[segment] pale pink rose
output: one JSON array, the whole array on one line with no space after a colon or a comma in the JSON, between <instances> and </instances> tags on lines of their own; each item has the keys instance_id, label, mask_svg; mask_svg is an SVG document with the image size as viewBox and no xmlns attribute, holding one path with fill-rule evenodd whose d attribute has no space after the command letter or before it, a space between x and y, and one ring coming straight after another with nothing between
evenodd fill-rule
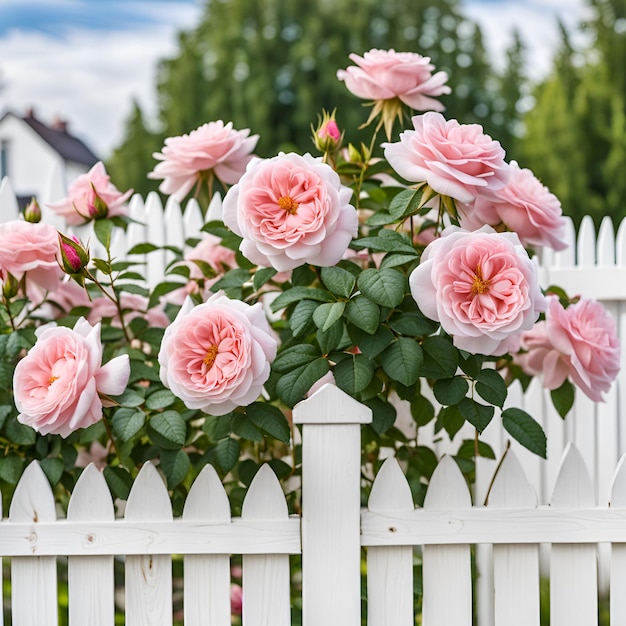
<instances>
[{"instance_id":1,"label":"pale pink rose","mask_svg":"<svg viewBox=\"0 0 626 626\"><path fill-rule=\"evenodd\" d=\"M429 112L412 117L414 129L400 133L400 142L383 144L385 156L393 169L408 181L418 183L425 182L435 191L464 203L472 202L477 195L501 190L508 180L510 173L509 165L505 161L505 152L499 143L483 132L483 128L478 124L460 124L455 120L446 120L440 113Z\"/></svg>"},{"instance_id":2,"label":"pale pink rose","mask_svg":"<svg viewBox=\"0 0 626 626\"><path fill-rule=\"evenodd\" d=\"M195 261L199 261L207 264L219 275L231 268L237 267L236 256L234 251L222 245L220 238L209 233L203 233L202 238L194 248L187 251L184 256L187 265L190 269L190 274L189 278L193 280L200 280L205 278L201 268Z\"/></svg>"},{"instance_id":3,"label":"pale pink rose","mask_svg":"<svg viewBox=\"0 0 626 626\"><path fill-rule=\"evenodd\" d=\"M77 177L69 187L67 197L60 201L46 205L58 215L64 218L68 225L79 225L99 217L111 217L127 214L126 202L132 193L132 189L122 193L112 184L104 166L102 162L97 162L90 171Z\"/></svg>"},{"instance_id":4,"label":"pale pink rose","mask_svg":"<svg viewBox=\"0 0 626 626\"><path fill-rule=\"evenodd\" d=\"M614 319L599 302L587 299L582 299L564 309L557 296L550 295L548 299L548 307L545 321L538 322L535 327L522 335L521 347L527 352L517 354L513 360L527 373L533 375L542 375L544 387L556 390L568 377L594 402L604 401L603 393L608 391L620 368L620 346Z\"/></svg>"},{"instance_id":5,"label":"pale pink rose","mask_svg":"<svg viewBox=\"0 0 626 626\"><path fill-rule=\"evenodd\" d=\"M162 193L171 195L179 201L183 200L200 178L201 174L211 170L221 182L230 185L236 183L244 172L258 141L258 135L249 136L250 129L234 130L231 122L225 124L222 120L204 124L195 130L181 136L167 138L161 153L153 153L153 157L160 161L147 176L153 179L164 179L158 188Z\"/></svg>"},{"instance_id":6,"label":"pale pink rose","mask_svg":"<svg viewBox=\"0 0 626 626\"><path fill-rule=\"evenodd\" d=\"M120 295L120 301L126 325L133 319L137 317L144 317L148 320L150 327L163 328L168 326L170 322L162 307L147 308L149 302L147 298L139 294L133 294L123 291ZM96 323L106 319L111 319L110 325L120 327L119 313L114 302L105 296L102 296L94 299L91 303L91 309L87 318L90 323Z\"/></svg>"},{"instance_id":7,"label":"pale pink rose","mask_svg":"<svg viewBox=\"0 0 626 626\"><path fill-rule=\"evenodd\" d=\"M474 203L460 207L461 226L470 230L476 228L476 224L498 226L501 222L509 229L517 233L524 245L549 247L555 250L564 250L568 244L564 241L566 225L566 221L562 214L561 204L557 197L535 177L531 170L521 167L513 160L510 164L511 174L507 185L502 189L487 196L478 195Z\"/></svg>"},{"instance_id":8,"label":"pale pink rose","mask_svg":"<svg viewBox=\"0 0 626 626\"><path fill-rule=\"evenodd\" d=\"M243 598L242 587L237 584L231 584L230 589L231 614L236 615L241 615L242 611Z\"/></svg>"},{"instance_id":9,"label":"pale pink rose","mask_svg":"<svg viewBox=\"0 0 626 626\"><path fill-rule=\"evenodd\" d=\"M114 358L105 365L101 365L103 349L100 338L100 325L91 326L84 318L79 318L73 329L51 325L42 326L36 331L37 341L24 358L17 364L13 380L15 404L19 412L18 420L43 434L58 434L65 438L77 429L87 427L101 420L103 401L100 396L120 395L125 390L130 374L129 355L121 355Z\"/></svg>"},{"instance_id":10,"label":"pale pink rose","mask_svg":"<svg viewBox=\"0 0 626 626\"><path fill-rule=\"evenodd\" d=\"M539 286L535 267L515 233L497 233L488 225L477 231L471 232L452 226L445 229L441 236L428 245L424 251L418 266L409 277L411 293L421 311L428 317L439 322L444 330L451 335L455 346L468 352L489 355L501 355L512 350L516 351L521 333L532 328L546 304Z\"/></svg>"},{"instance_id":11,"label":"pale pink rose","mask_svg":"<svg viewBox=\"0 0 626 626\"><path fill-rule=\"evenodd\" d=\"M373 49L361 56L350 53L349 58L359 67L351 66L344 70L337 70L337 78L344 81L348 90L358 97L369 100L378 101L398 98L410 108L421 111L442 111L444 106L432 97L450 93L450 87L444 84L448 81L448 73L441 71L433 74L434 67L429 58L413 52L396 52L392 49L388 50Z\"/></svg>"},{"instance_id":12,"label":"pale pink rose","mask_svg":"<svg viewBox=\"0 0 626 626\"><path fill-rule=\"evenodd\" d=\"M64 276L64 280L57 286L49 297L50 309L46 309L43 317L48 317L53 319L63 314L69 313L74 307L92 307L92 301L84 287L82 287L73 280L67 276Z\"/></svg>"},{"instance_id":13,"label":"pale pink rose","mask_svg":"<svg viewBox=\"0 0 626 626\"><path fill-rule=\"evenodd\" d=\"M237 185L230 188L223 201L224 224L244 239L239 250L256 265L271 266L280 271L287 271L307 263L320 266L333 266L340 260L357 232L358 220L356 210L349 203L353 192L342 184L336 172L328 165L310 155L282 154L269 159L253 159Z\"/></svg>"},{"instance_id":14,"label":"pale pink rose","mask_svg":"<svg viewBox=\"0 0 626 626\"><path fill-rule=\"evenodd\" d=\"M0 224L0 273L9 272L19 281L27 272L29 280L48 290L52 290L56 288L63 276L63 272L59 266L57 259L59 244L57 229L48 224L27 222L23 220L15 220Z\"/></svg>"},{"instance_id":15,"label":"pale pink rose","mask_svg":"<svg viewBox=\"0 0 626 626\"><path fill-rule=\"evenodd\" d=\"M273 335L260 303L251 306L239 300L231 300L220 292L210 297L206 302L194 307L192 300L187 298L175 320L165 331L158 357L162 382L168 388L191 409L198 409L210 415L223 415L241 406L245 406L257 400L270 373L270 365L276 355L277 341Z\"/></svg>"}]
</instances>

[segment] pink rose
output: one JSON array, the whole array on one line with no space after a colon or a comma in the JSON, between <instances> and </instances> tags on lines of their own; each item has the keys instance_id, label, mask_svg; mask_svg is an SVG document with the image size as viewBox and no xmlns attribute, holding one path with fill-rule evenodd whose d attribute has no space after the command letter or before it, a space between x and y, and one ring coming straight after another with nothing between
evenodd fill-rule
<instances>
[{"instance_id":1,"label":"pink rose","mask_svg":"<svg viewBox=\"0 0 626 626\"><path fill-rule=\"evenodd\" d=\"M100 217L111 217L126 214L127 209L126 202L132 193L132 189L122 193L112 184L102 162L97 162L88 173L78 176L69 187L67 197L60 201L47 206L64 219L68 225L79 225Z\"/></svg>"},{"instance_id":2,"label":"pink rose","mask_svg":"<svg viewBox=\"0 0 626 626\"><path fill-rule=\"evenodd\" d=\"M620 346L616 331L615 321L599 302L583 298L565 309L556 296L548 296L548 307L545 321L538 322L535 327L522 335L521 347L528 352L516 354L514 360L527 373L533 375L543 374L543 385L549 389L557 389L568 377L594 402L603 401L603 393L608 391L620 368Z\"/></svg>"},{"instance_id":3,"label":"pink rose","mask_svg":"<svg viewBox=\"0 0 626 626\"><path fill-rule=\"evenodd\" d=\"M19 413L18 420L43 434L58 434L65 437L80 428L86 428L102 418L103 401L100 396L120 395L125 390L130 374L129 355L121 355L114 358L105 365L101 365L103 349L100 339L100 325L91 326L84 318L80 318L72 329L65 327L46 325L36 330L37 342L17 365L13 379L15 403Z\"/></svg>"},{"instance_id":4,"label":"pink rose","mask_svg":"<svg viewBox=\"0 0 626 626\"><path fill-rule=\"evenodd\" d=\"M412 117L414 129L402 132L398 143L383 143L385 156L394 170L408 181L418 183L425 182L435 191L464 203L472 202L477 195L494 192L503 188L510 176L510 168L504 159L505 153L500 144L484 133L482 126L475 124L460 124L455 120L446 120L441 114L432 112Z\"/></svg>"},{"instance_id":5,"label":"pink rose","mask_svg":"<svg viewBox=\"0 0 626 626\"><path fill-rule=\"evenodd\" d=\"M349 203L353 192L342 184L336 172L328 165L310 155L282 154L270 159L253 159L238 184L227 191L223 204L224 223L244 240L239 249L251 262L264 266L271 266L280 271L287 271L307 263L320 266L333 266L339 261L357 233L358 221L356 210Z\"/></svg>"},{"instance_id":6,"label":"pink rose","mask_svg":"<svg viewBox=\"0 0 626 626\"><path fill-rule=\"evenodd\" d=\"M239 300L231 300L220 292L215 294L204 303L194 307L191 299L187 298L175 320L165 331L158 357L162 382L191 409L199 409L210 415L223 415L241 406L245 406L257 400L270 373L270 364L276 355L277 341L272 333L260 303L251 306Z\"/></svg>"},{"instance_id":7,"label":"pink rose","mask_svg":"<svg viewBox=\"0 0 626 626\"><path fill-rule=\"evenodd\" d=\"M233 184L239 180L252 156L258 140L258 135L249 136L249 129L234 130L231 122L225 125L222 120L206 123L188 134L167 138L161 153L153 153L153 157L161 161L147 177L154 179L164 179L159 187L160 191L182 201L200 178L201 174L211 170L222 183Z\"/></svg>"},{"instance_id":8,"label":"pink rose","mask_svg":"<svg viewBox=\"0 0 626 626\"><path fill-rule=\"evenodd\" d=\"M207 233L203 233L202 238L196 246L185 253L184 258L190 269L190 274L189 278L193 280L200 280L206 278L200 267L195 261L206 264L219 275L224 273L228 269L237 267L236 256L234 251L222 245L220 237Z\"/></svg>"},{"instance_id":9,"label":"pink rose","mask_svg":"<svg viewBox=\"0 0 626 626\"><path fill-rule=\"evenodd\" d=\"M442 71L432 74L435 66L430 63L430 58L411 52L396 52L392 49L388 50L373 49L361 56L352 53L348 56L358 67L353 66L337 71L337 78L344 81L348 90L358 97L369 100L378 101L397 98L412 109L423 111L431 110L440 112L444 109L443 105L432 97L450 93L450 87L444 84L448 81L448 74Z\"/></svg>"},{"instance_id":10,"label":"pink rose","mask_svg":"<svg viewBox=\"0 0 626 626\"><path fill-rule=\"evenodd\" d=\"M19 281L26 272L30 280L47 290L54 290L59 284L64 273L59 266L57 259L59 244L57 229L48 224L27 222L23 220L14 220L0 224L0 273L9 272Z\"/></svg>"},{"instance_id":11,"label":"pink rose","mask_svg":"<svg viewBox=\"0 0 626 626\"><path fill-rule=\"evenodd\" d=\"M241 615L242 611L243 598L242 589L241 585L235 584L231 584L230 589L231 615Z\"/></svg>"},{"instance_id":12,"label":"pink rose","mask_svg":"<svg viewBox=\"0 0 626 626\"><path fill-rule=\"evenodd\" d=\"M556 250L564 250L568 244L564 241L566 221L562 214L561 202L535 176L530 169L522 168L513 160L510 164L511 174L507 186L488 196L478 196L473 204L460 207L461 223L462 228L474 229L486 224L497 226L502 223L509 229L517 233L524 245L537 246L547 246Z\"/></svg>"},{"instance_id":13,"label":"pink rose","mask_svg":"<svg viewBox=\"0 0 626 626\"><path fill-rule=\"evenodd\" d=\"M496 233L489 225L474 233L452 226L445 229L441 236L428 245L422 255L420 263L409 277L411 293L421 311L428 317L439 322L445 332L453 336L453 344L460 349L486 355L500 355L517 348L520 334L532 328L541 311L545 310L545 300L539 286L535 267L515 233Z\"/></svg>"}]
</instances>

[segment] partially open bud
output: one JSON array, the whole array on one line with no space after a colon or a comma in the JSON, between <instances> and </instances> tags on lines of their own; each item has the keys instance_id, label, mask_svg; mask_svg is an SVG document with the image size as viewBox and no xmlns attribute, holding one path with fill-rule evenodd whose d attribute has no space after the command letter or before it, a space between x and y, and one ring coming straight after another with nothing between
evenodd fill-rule
<instances>
[{"instance_id":1,"label":"partially open bud","mask_svg":"<svg viewBox=\"0 0 626 626\"><path fill-rule=\"evenodd\" d=\"M19 283L15 276L13 276L10 272L6 272L0 271L0 275L2 278L2 292L5 299L9 300L14 297L18 293L19 287Z\"/></svg>"},{"instance_id":2,"label":"partially open bud","mask_svg":"<svg viewBox=\"0 0 626 626\"><path fill-rule=\"evenodd\" d=\"M64 271L69 275L73 275L82 273L83 268L87 265L90 259L89 252L80 242L76 237L69 237L60 233L59 234L60 253L61 259L61 265Z\"/></svg>"},{"instance_id":3,"label":"partially open bud","mask_svg":"<svg viewBox=\"0 0 626 626\"><path fill-rule=\"evenodd\" d=\"M338 151L341 145L344 134L340 131L335 119L335 110L330 114L324 110L321 118L318 116L318 125L317 129L313 129L313 140L317 149L322 152L334 152Z\"/></svg>"},{"instance_id":4,"label":"partially open bud","mask_svg":"<svg viewBox=\"0 0 626 626\"><path fill-rule=\"evenodd\" d=\"M35 197L32 197L30 203L25 207L24 212L24 218L27 222L34 223L39 223L41 220L41 209Z\"/></svg>"},{"instance_id":5,"label":"partially open bud","mask_svg":"<svg viewBox=\"0 0 626 626\"><path fill-rule=\"evenodd\" d=\"M89 217L93 219L98 219L107 218L109 211L107 203L100 197L95 187L92 182L92 193L88 203Z\"/></svg>"}]
</instances>

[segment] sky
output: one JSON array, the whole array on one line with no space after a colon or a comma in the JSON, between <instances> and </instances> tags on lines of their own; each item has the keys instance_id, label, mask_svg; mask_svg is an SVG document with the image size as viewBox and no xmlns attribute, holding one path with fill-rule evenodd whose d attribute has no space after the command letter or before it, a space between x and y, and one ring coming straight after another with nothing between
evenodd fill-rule
<instances>
[{"instance_id":1,"label":"sky","mask_svg":"<svg viewBox=\"0 0 626 626\"><path fill-rule=\"evenodd\" d=\"M176 55L178 31L194 27L200 16L205 0L0 0L0 117L7 109L21 115L30 107L39 119L48 124L57 116L68 121L70 131L85 141L100 158L106 159L123 138L125 124L135 99L150 118L156 111L156 72L159 60ZM540 78L549 70L551 56L558 41L557 17L573 28L584 14L585 0L462 0L465 14L480 24L488 50L496 62L511 39L512 28L518 28L529 50L528 67L531 77Z\"/></svg>"}]
</instances>

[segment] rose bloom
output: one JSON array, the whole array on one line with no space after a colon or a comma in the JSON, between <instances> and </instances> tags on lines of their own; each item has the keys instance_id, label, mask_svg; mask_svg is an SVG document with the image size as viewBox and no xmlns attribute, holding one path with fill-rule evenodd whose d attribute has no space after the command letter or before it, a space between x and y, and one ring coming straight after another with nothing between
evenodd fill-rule
<instances>
[{"instance_id":1,"label":"rose bloom","mask_svg":"<svg viewBox=\"0 0 626 626\"><path fill-rule=\"evenodd\" d=\"M445 107L432 97L450 93L450 87L444 84L448 81L448 74L442 71L432 74L435 66L431 64L429 58L413 52L397 52L393 49L387 50L372 49L361 57L355 53L348 56L356 65L337 71L337 78L345 82L347 89L359 98L376 101L398 98L412 109L423 111L442 111Z\"/></svg>"},{"instance_id":2,"label":"rose bloom","mask_svg":"<svg viewBox=\"0 0 626 626\"><path fill-rule=\"evenodd\" d=\"M436 192L464 203L472 202L478 195L499 191L507 183L510 173L509 165L505 161L505 152L499 143L483 132L483 128L478 124L460 124L455 120L446 120L440 113L429 112L412 118L414 129L400 133L400 142L383 144L385 156L393 169L408 181L418 183L426 182Z\"/></svg>"},{"instance_id":3,"label":"rose bloom","mask_svg":"<svg viewBox=\"0 0 626 626\"><path fill-rule=\"evenodd\" d=\"M239 250L252 262L262 266L271 266L280 271L287 271L307 263L320 266L333 266L339 261L357 233L358 221L356 210L349 203L353 191L341 184L338 174L328 165L308 154L303 155L282 153L270 159L253 159L238 184L229 189L223 201L223 223L244 239Z\"/></svg>"},{"instance_id":4,"label":"rose bloom","mask_svg":"<svg viewBox=\"0 0 626 626\"><path fill-rule=\"evenodd\" d=\"M46 205L58 215L64 218L68 225L80 225L96 217L111 217L126 214L127 210L126 202L132 193L132 189L122 193L112 184L102 162L97 162L88 173L78 176L69 187L67 197L58 202ZM102 216L97 198L106 205L106 213Z\"/></svg>"},{"instance_id":5,"label":"rose bloom","mask_svg":"<svg viewBox=\"0 0 626 626\"><path fill-rule=\"evenodd\" d=\"M205 124L188 134L167 138L161 153L153 153L154 158L161 161L147 177L154 179L164 179L158 188L162 193L171 195L181 202L200 178L201 173L211 170L221 182L230 185L236 183L244 172L258 141L258 135L249 136L250 129L234 130L231 122L225 124L220 120Z\"/></svg>"},{"instance_id":6,"label":"rose bloom","mask_svg":"<svg viewBox=\"0 0 626 626\"><path fill-rule=\"evenodd\" d=\"M186 264L190 269L190 274L189 278L193 280L201 280L205 278L203 271L195 261L207 264L218 275L222 274L228 269L237 267L236 256L234 251L222 245L220 238L209 233L203 233L202 238L194 248L185 252L184 257Z\"/></svg>"},{"instance_id":7,"label":"rose bloom","mask_svg":"<svg viewBox=\"0 0 626 626\"><path fill-rule=\"evenodd\" d=\"M509 229L517 233L524 245L549 247L555 250L564 250L568 244L564 241L566 225L566 221L562 214L561 204L557 197L535 177L531 170L521 167L513 160L510 164L511 174L508 183L503 189L488 196L478 196L473 204L459 207L462 227L471 230L479 228L485 224L496 226L502 223Z\"/></svg>"},{"instance_id":8,"label":"rose bloom","mask_svg":"<svg viewBox=\"0 0 626 626\"><path fill-rule=\"evenodd\" d=\"M242 611L243 597L242 588L239 584L231 583L230 589L231 615L241 615Z\"/></svg>"},{"instance_id":9,"label":"rose bloom","mask_svg":"<svg viewBox=\"0 0 626 626\"><path fill-rule=\"evenodd\" d=\"M451 335L455 346L468 352L489 355L501 355L510 351L517 351L521 333L532 328L546 304L538 283L535 267L515 233L496 233L489 225L474 233L452 226L445 229L441 236L425 248L418 266L409 277L411 293L421 311L428 317L439 322L445 332Z\"/></svg>"},{"instance_id":10,"label":"rose bloom","mask_svg":"<svg viewBox=\"0 0 626 626\"><path fill-rule=\"evenodd\" d=\"M603 401L603 393L608 391L620 368L620 346L614 319L599 302L587 299L582 299L564 309L557 297L552 295L548 298L548 307L545 321L538 322L535 327L522 335L521 346L526 352L515 355L514 360L527 374L543 376L543 385L549 389L557 389L568 377L594 402Z\"/></svg>"},{"instance_id":11,"label":"rose bloom","mask_svg":"<svg viewBox=\"0 0 626 626\"><path fill-rule=\"evenodd\" d=\"M57 256L59 249L59 243L57 230L49 224L27 222L20 219L0 224L0 272L10 272L18 281L28 272L28 279L47 290L55 290L64 274L57 261Z\"/></svg>"},{"instance_id":12,"label":"rose bloom","mask_svg":"<svg viewBox=\"0 0 626 626\"><path fill-rule=\"evenodd\" d=\"M43 434L58 434L65 438L77 429L88 427L101 419L103 406L110 402L100 396L120 395L125 390L130 374L129 355L119 355L102 367L102 346L100 338L100 323L93 326L80 317L73 329L51 325L42 326L36 331L37 341L24 358L17 364L13 380L15 404L19 412L18 420Z\"/></svg>"},{"instance_id":13,"label":"rose bloom","mask_svg":"<svg viewBox=\"0 0 626 626\"><path fill-rule=\"evenodd\" d=\"M189 409L199 409L210 415L223 415L241 406L245 406L257 400L270 373L270 364L276 355L277 342L266 319L260 302L251 306L239 300L231 300L220 292L210 297L206 302L194 307L191 299L187 298L175 320L165 331L158 357L161 380Z\"/></svg>"}]
</instances>

